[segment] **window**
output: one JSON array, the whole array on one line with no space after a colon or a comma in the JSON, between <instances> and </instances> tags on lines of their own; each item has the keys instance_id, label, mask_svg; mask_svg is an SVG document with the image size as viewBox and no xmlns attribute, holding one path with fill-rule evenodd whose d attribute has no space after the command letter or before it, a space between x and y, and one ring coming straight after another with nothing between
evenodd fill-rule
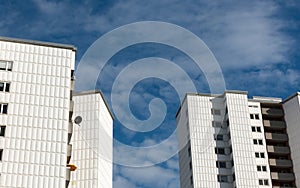
<instances>
[{"instance_id":1,"label":"window","mask_svg":"<svg viewBox=\"0 0 300 188\"><path fill-rule=\"evenodd\" d=\"M258 158L265 158L265 156L263 152L255 152L255 157Z\"/></svg>"},{"instance_id":2,"label":"window","mask_svg":"<svg viewBox=\"0 0 300 188\"><path fill-rule=\"evenodd\" d=\"M261 127L252 126L252 128L251 126L252 132L261 132Z\"/></svg>"},{"instance_id":3,"label":"window","mask_svg":"<svg viewBox=\"0 0 300 188\"><path fill-rule=\"evenodd\" d=\"M224 140L224 135L220 134L216 135L215 136L215 140L221 141Z\"/></svg>"},{"instance_id":4,"label":"window","mask_svg":"<svg viewBox=\"0 0 300 188\"><path fill-rule=\"evenodd\" d=\"M0 91L5 92L9 92L10 87L10 83L4 82L0 82Z\"/></svg>"},{"instance_id":5,"label":"window","mask_svg":"<svg viewBox=\"0 0 300 188\"><path fill-rule=\"evenodd\" d=\"M191 171L192 169L192 162L190 160L189 167Z\"/></svg>"},{"instance_id":6,"label":"window","mask_svg":"<svg viewBox=\"0 0 300 188\"><path fill-rule=\"evenodd\" d=\"M7 112L8 104L6 104L2 103L2 105L0 102L0 114L7 114Z\"/></svg>"},{"instance_id":7,"label":"window","mask_svg":"<svg viewBox=\"0 0 300 188\"><path fill-rule=\"evenodd\" d=\"M260 139L253 139L253 143L256 145L263 145L263 141Z\"/></svg>"},{"instance_id":8,"label":"window","mask_svg":"<svg viewBox=\"0 0 300 188\"><path fill-rule=\"evenodd\" d=\"M2 161L3 149L0 149L0 161Z\"/></svg>"},{"instance_id":9,"label":"window","mask_svg":"<svg viewBox=\"0 0 300 188\"><path fill-rule=\"evenodd\" d=\"M257 139L253 139L253 142L256 146L257 144Z\"/></svg>"},{"instance_id":10,"label":"window","mask_svg":"<svg viewBox=\"0 0 300 188\"><path fill-rule=\"evenodd\" d=\"M269 185L268 180L266 178L264 181L264 185Z\"/></svg>"},{"instance_id":11,"label":"window","mask_svg":"<svg viewBox=\"0 0 300 188\"><path fill-rule=\"evenodd\" d=\"M211 113L214 115L221 115L221 110L217 109L211 109Z\"/></svg>"},{"instance_id":12,"label":"window","mask_svg":"<svg viewBox=\"0 0 300 188\"><path fill-rule=\"evenodd\" d=\"M266 171L266 166L257 166L257 171L265 171L266 173L267 169Z\"/></svg>"},{"instance_id":13,"label":"window","mask_svg":"<svg viewBox=\"0 0 300 188\"><path fill-rule=\"evenodd\" d=\"M269 185L268 179L259 179L259 185Z\"/></svg>"},{"instance_id":14,"label":"window","mask_svg":"<svg viewBox=\"0 0 300 188\"><path fill-rule=\"evenodd\" d=\"M256 105L248 105L248 107L253 108L258 108L258 106Z\"/></svg>"},{"instance_id":15,"label":"window","mask_svg":"<svg viewBox=\"0 0 300 188\"><path fill-rule=\"evenodd\" d=\"M261 132L261 127L256 127L256 131L259 132Z\"/></svg>"},{"instance_id":16,"label":"window","mask_svg":"<svg viewBox=\"0 0 300 188\"><path fill-rule=\"evenodd\" d=\"M216 167L219 168L226 168L226 162L224 161L216 161Z\"/></svg>"},{"instance_id":17,"label":"window","mask_svg":"<svg viewBox=\"0 0 300 188\"><path fill-rule=\"evenodd\" d=\"M225 175L218 175L218 182L228 182L228 177Z\"/></svg>"},{"instance_id":18,"label":"window","mask_svg":"<svg viewBox=\"0 0 300 188\"><path fill-rule=\"evenodd\" d=\"M188 156L191 157L191 148L189 146L188 151Z\"/></svg>"},{"instance_id":19,"label":"window","mask_svg":"<svg viewBox=\"0 0 300 188\"><path fill-rule=\"evenodd\" d=\"M215 152L216 154L220 154L224 155L225 153L225 148L215 148Z\"/></svg>"},{"instance_id":20,"label":"window","mask_svg":"<svg viewBox=\"0 0 300 188\"><path fill-rule=\"evenodd\" d=\"M11 71L12 71L12 62L8 61L7 61L0 60L0 70Z\"/></svg>"},{"instance_id":21,"label":"window","mask_svg":"<svg viewBox=\"0 0 300 188\"><path fill-rule=\"evenodd\" d=\"M0 126L0 136L4 137L5 136L5 132L6 126Z\"/></svg>"},{"instance_id":22,"label":"window","mask_svg":"<svg viewBox=\"0 0 300 188\"><path fill-rule=\"evenodd\" d=\"M259 120L259 114L250 114L250 119L255 119Z\"/></svg>"},{"instance_id":23,"label":"window","mask_svg":"<svg viewBox=\"0 0 300 188\"><path fill-rule=\"evenodd\" d=\"M222 125L222 123L218 121L212 121L212 126L215 127L221 127Z\"/></svg>"}]
</instances>

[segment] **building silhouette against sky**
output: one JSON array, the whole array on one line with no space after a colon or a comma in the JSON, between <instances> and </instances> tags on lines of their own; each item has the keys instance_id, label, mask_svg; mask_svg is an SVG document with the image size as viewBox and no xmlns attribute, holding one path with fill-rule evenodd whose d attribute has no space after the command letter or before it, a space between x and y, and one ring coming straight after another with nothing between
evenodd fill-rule
<instances>
[{"instance_id":1,"label":"building silhouette against sky","mask_svg":"<svg viewBox=\"0 0 300 188\"><path fill-rule=\"evenodd\" d=\"M113 158L113 117L100 91L86 91L84 92L76 93L73 98L74 102L74 117L79 116L83 117L80 126L74 126L73 136L71 142L73 146L71 162L72 164L76 164L77 170L72 173L71 181L72 187L81 188L112 188L113 172L113 166L112 162Z\"/></svg>"},{"instance_id":2,"label":"building silhouette against sky","mask_svg":"<svg viewBox=\"0 0 300 188\"><path fill-rule=\"evenodd\" d=\"M68 183L71 169L73 166L68 165L71 155L71 145L69 144L71 136L70 131L72 127L72 119L73 104L72 100L73 84L73 76L75 61L75 54L76 50L75 46L34 41L14 39L10 38L0 38L0 104L1 108L0 121L1 126L0 147L0 172L1 174L0 187L29 187L33 188L48 187L65 187Z\"/></svg>"},{"instance_id":3,"label":"building silhouette against sky","mask_svg":"<svg viewBox=\"0 0 300 188\"><path fill-rule=\"evenodd\" d=\"M259 97L247 98L247 92L239 91L226 91L223 95L200 94L187 94L177 114L179 149L180 183L182 188L219 187L225 188L240 187L250 188L259 187L272 187L276 188L285 187L300 187L300 149L299 145L300 141L300 92L283 101L278 98Z\"/></svg>"}]
</instances>

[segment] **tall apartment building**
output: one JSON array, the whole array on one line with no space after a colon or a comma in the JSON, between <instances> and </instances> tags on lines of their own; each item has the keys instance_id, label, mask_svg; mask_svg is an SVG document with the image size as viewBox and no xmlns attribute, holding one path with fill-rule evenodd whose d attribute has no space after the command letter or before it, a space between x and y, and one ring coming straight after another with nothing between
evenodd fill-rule
<instances>
[{"instance_id":1,"label":"tall apartment building","mask_svg":"<svg viewBox=\"0 0 300 188\"><path fill-rule=\"evenodd\" d=\"M70 179L70 171L74 170L74 166L69 164L71 156L71 145L69 145L72 134L72 109L73 107L72 96L74 82L73 77L76 50L75 46L33 41L0 37L0 42L0 147L0 187L7 188L40 188L67 187Z\"/></svg>"},{"instance_id":2,"label":"tall apartment building","mask_svg":"<svg viewBox=\"0 0 300 188\"><path fill-rule=\"evenodd\" d=\"M239 91L226 91L223 95L199 94L187 94L177 114L177 119L179 146L180 183L182 188L219 187L226 188L239 187L237 188L272 187L276 188L285 187L300 187L300 92L283 101L279 98L255 97L248 99L247 92Z\"/></svg>"},{"instance_id":3,"label":"tall apartment building","mask_svg":"<svg viewBox=\"0 0 300 188\"><path fill-rule=\"evenodd\" d=\"M74 102L74 117L78 116L82 116L82 121L78 126L74 126L74 133L71 142L73 146L71 163L76 165L78 167L76 171L72 173L71 182L71 187L78 188L112 188L113 174L112 156L113 154L113 117L100 91L88 91L75 94L73 98Z\"/></svg>"}]
</instances>

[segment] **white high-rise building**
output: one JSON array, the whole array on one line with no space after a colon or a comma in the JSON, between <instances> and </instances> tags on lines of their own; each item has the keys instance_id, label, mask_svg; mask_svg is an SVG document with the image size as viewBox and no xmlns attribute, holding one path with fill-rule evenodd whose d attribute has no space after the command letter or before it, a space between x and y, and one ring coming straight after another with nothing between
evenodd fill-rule
<instances>
[{"instance_id":1,"label":"white high-rise building","mask_svg":"<svg viewBox=\"0 0 300 188\"><path fill-rule=\"evenodd\" d=\"M73 147L71 163L77 165L77 170L72 173L71 182L71 187L78 188L112 188L113 174L113 164L112 166L113 158L113 117L100 91L88 91L75 94L73 98L74 102L74 117L81 116L83 121L78 126L74 126L74 133L71 142Z\"/></svg>"},{"instance_id":2,"label":"white high-rise building","mask_svg":"<svg viewBox=\"0 0 300 188\"><path fill-rule=\"evenodd\" d=\"M70 179L70 171L74 169L74 166L68 164L71 156L71 147L69 144L72 132L72 115L73 101L72 103L73 77L76 47L75 46L33 41L0 37L0 144L0 187L5 188L58 188L67 187Z\"/></svg>"},{"instance_id":3,"label":"white high-rise building","mask_svg":"<svg viewBox=\"0 0 300 188\"><path fill-rule=\"evenodd\" d=\"M281 187L300 187L300 92L283 101L279 98L255 97L248 99L247 92L239 91L226 91L223 95L201 94L187 94L177 114L177 119L179 146L180 183L182 188L191 188L214 187L230 188L235 187L241 188L268 187L280 188Z\"/></svg>"}]
</instances>

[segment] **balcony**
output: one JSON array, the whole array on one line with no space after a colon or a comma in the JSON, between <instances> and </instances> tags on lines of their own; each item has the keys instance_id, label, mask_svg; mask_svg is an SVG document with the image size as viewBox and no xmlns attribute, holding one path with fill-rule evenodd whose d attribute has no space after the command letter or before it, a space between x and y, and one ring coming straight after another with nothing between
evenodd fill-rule
<instances>
[{"instance_id":1,"label":"balcony","mask_svg":"<svg viewBox=\"0 0 300 188\"><path fill-rule=\"evenodd\" d=\"M68 144L67 151L67 165L70 161L72 152L72 145L70 144Z\"/></svg>"},{"instance_id":2,"label":"balcony","mask_svg":"<svg viewBox=\"0 0 300 188\"><path fill-rule=\"evenodd\" d=\"M286 125L284 121L276 121L264 120L263 122L265 129L274 130L284 130L286 127Z\"/></svg>"},{"instance_id":3,"label":"balcony","mask_svg":"<svg viewBox=\"0 0 300 188\"><path fill-rule=\"evenodd\" d=\"M72 112L73 112L74 105L74 101L70 100L69 111Z\"/></svg>"},{"instance_id":4,"label":"balcony","mask_svg":"<svg viewBox=\"0 0 300 188\"><path fill-rule=\"evenodd\" d=\"M66 181L70 181L71 175L71 168L70 167L66 167Z\"/></svg>"},{"instance_id":5,"label":"balcony","mask_svg":"<svg viewBox=\"0 0 300 188\"><path fill-rule=\"evenodd\" d=\"M286 142L288 141L288 137L287 134L273 133L265 133L265 136L267 141L278 142Z\"/></svg>"},{"instance_id":6,"label":"balcony","mask_svg":"<svg viewBox=\"0 0 300 188\"><path fill-rule=\"evenodd\" d=\"M292 166L292 162L291 160L279 159L269 159L269 163L271 167L284 168L291 168Z\"/></svg>"},{"instance_id":7,"label":"balcony","mask_svg":"<svg viewBox=\"0 0 300 188\"><path fill-rule=\"evenodd\" d=\"M75 77L72 77L71 80L71 85L70 90L74 90L75 86Z\"/></svg>"},{"instance_id":8,"label":"balcony","mask_svg":"<svg viewBox=\"0 0 300 188\"><path fill-rule=\"evenodd\" d=\"M282 109L272 108L262 108L262 114L266 116L273 117L281 117L285 114L284 113Z\"/></svg>"},{"instance_id":9,"label":"balcony","mask_svg":"<svg viewBox=\"0 0 300 188\"><path fill-rule=\"evenodd\" d=\"M69 122L68 129L68 133L71 134L73 133L73 123L71 122Z\"/></svg>"},{"instance_id":10,"label":"balcony","mask_svg":"<svg viewBox=\"0 0 300 188\"><path fill-rule=\"evenodd\" d=\"M295 178L294 174L290 173L285 173L271 172L271 176L272 180L281 181L286 181L284 182L293 181L295 180Z\"/></svg>"},{"instance_id":11,"label":"balcony","mask_svg":"<svg viewBox=\"0 0 300 188\"><path fill-rule=\"evenodd\" d=\"M290 154L290 151L289 147L285 146L269 146L268 144L267 148L267 152L270 153L276 154L279 155L283 155Z\"/></svg>"}]
</instances>

